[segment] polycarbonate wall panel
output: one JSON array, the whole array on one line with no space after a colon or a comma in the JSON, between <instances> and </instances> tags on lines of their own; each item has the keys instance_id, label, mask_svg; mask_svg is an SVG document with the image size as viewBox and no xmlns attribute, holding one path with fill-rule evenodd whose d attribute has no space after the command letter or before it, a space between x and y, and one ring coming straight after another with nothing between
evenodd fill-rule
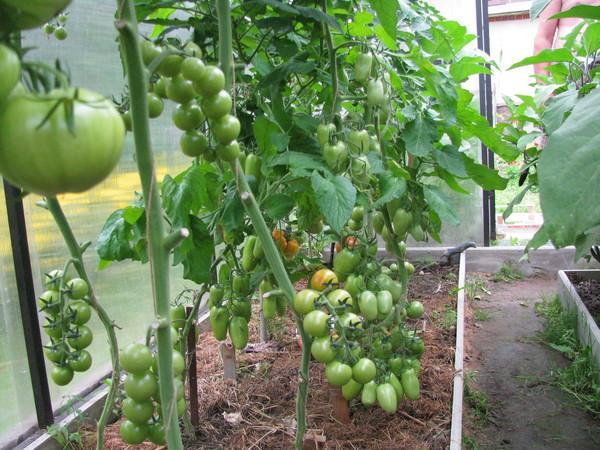
<instances>
[{"instance_id":1,"label":"polycarbonate wall panel","mask_svg":"<svg viewBox=\"0 0 600 450\"><path fill-rule=\"evenodd\" d=\"M28 429L36 425L36 416L22 326L17 288L13 263L10 238L2 183L0 182L0 265L0 329L0 449Z\"/></svg>"},{"instance_id":2,"label":"polycarbonate wall panel","mask_svg":"<svg viewBox=\"0 0 600 450\"><path fill-rule=\"evenodd\" d=\"M128 134L124 153L117 169L107 180L88 192L81 194L60 196L60 201L79 242L91 241L92 245L85 253L85 262L100 301L118 326L117 333L121 347L144 336L153 311L151 287L149 277L150 266L129 262L116 263L101 271L97 270L99 259L94 249L100 231L107 217L116 209L127 205L134 197L134 191L142 191L135 164L132 134ZM71 71L72 85L84 87L101 93L109 98L120 94L125 84L116 39L117 35L114 25L115 1L78 0L68 9L67 40L60 42L52 37L48 39L41 30L26 33L23 38L23 47L38 47L30 55L51 64L58 57ZM25 206L33 270L37 296L43 292L42 283L43 275L50 270L62 267L68 258L67 249L49 213L35 204L41 197L31 195L26 199ZM94 359L93 367L85 374L76 374L72 383L62 389L51 384L53 407L57 407L71 396L90 386L109 370L110 357L105 331L95 315L88 324L94 333L94 341L89 349ZM158 180L166 173L176 174L191 162L179 150L179 133L170 122L171 109L167 108L162 118L152 120L152 136L156 158ZM184 286L181 280L181 267L172 270L171 292L174 297ZM187 282L185 286L193 288L193 283Z\"/></svg>"}]
</instances>

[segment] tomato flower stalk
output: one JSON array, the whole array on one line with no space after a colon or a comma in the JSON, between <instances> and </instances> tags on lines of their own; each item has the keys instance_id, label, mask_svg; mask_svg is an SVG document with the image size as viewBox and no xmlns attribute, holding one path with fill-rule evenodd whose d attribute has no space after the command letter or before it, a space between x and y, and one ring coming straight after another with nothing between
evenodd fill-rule
<instances>
[{"instance_id":1,"label":"tomato flower stalk","mask_svg":"<svg viewBox=\"0 0 600 450\"><path fill-rule=\"evenodd\" d=\"M250 188L238 158L230 163L236 179L236 186L242 202L252 222L258 238L262 244L266 259L280 288L283 292L290 306L293 306L293 301L295 294L295 289L288 275L278 250ZM305 431L307 426L306 417L306 405L308 389L311 338L304 330L301 318L296 314L296 323L303 343L296 405L296 418L297 426L295 443L296 449L302 449ZM216 0L217 7L219 34L219 57L222 70L225 76L227 90L231 89L233 78L233 61L230 0Z\"/></svg>"},{"instance_id":2,"label":"tomato flower stalk","mask_svg":"<svg viewBox=\"0 0 600 450\"><path fill-rule=\"evenodd\" d=\"M160 325L155 331L158 351L159 390L162 401L161 405L167 443L170 450L183 450L177 414L173 367L169 293L169 255L172 248L177 245L188 231L181 230L170 236L166 235L163 223L164 216L157 184L155 173L147 111L147 76L138 42L137 22L134 4L131 0L117 0L117 19L115 25L119 33L121 46L128 79L136 157L148 219L147 223L148 253L151 269L155 314Z\"/></svg>"},{"instance_id":3,"label":"tomato flower stalk","mask_svg":"<svg viewBox=\"0 0 600 450\"><path fill-rule=\"evenodd\" d=\"M85 248L79 244L57 199L51 197L46 199L44 206L47 208L52 215L59 229L68 248L71 258L69 264L73 265L79 277L87 283L89 288L87 303L95 310L106 331L108 338L111 357L112 369L113 368L110 386L102 412L97 424L97 429L96 450L102 450L104 447L104 430L113 409L120 382L120 370L118 348L118 344L115 331L115 325L97 299L90 279L83 262L83 252ZM60 293L63 289L64 279L62 279Z\"/></svg>"}]
</instances>

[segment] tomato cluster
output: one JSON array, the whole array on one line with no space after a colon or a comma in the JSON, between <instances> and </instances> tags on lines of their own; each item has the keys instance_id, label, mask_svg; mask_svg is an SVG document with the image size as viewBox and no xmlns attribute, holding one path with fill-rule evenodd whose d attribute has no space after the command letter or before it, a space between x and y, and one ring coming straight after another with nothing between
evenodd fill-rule
<instances>
[{"instance_id":1,"label":"tomato cluster","mask_svg":"<svg viewBox=\"0 0 600 450\"><path fill-rule=\"evenodd\" d=\"M120 364L127 374L124 384L125 397L122 402L121 408L125 420L121 423L120 432L124 441L129 444L139 444L147 440L158 445L165 445L165 431L161 413L158 383L159 374L158 367L158 355L152 353L146 345L139 343L132 343L120 352ZM173 365L176 405L177 413L180 418L185 412L186 407L182 377L185 367L185 359L179 351L173 350ZM174 314L178 314L177 309Z\"/></svg>"},{"instance_id":2,"label":"tomato cluster","mask_svg":"<svg viewBox=\"0 0 600 450\"><path fill-rule=\"evenodd\" d=\"M284 256L287 260L291 260L297 255L300 248L300 244L297 238L293 237L283 229L275 228L272 233L273 238L279 248Z\"/></svg>"},{"instance_id":3,"label":"tomato cluster","mask_svg":"<svg viewBox=\"0 0 600 450\"><path fill-rule=\"evenodd\" d=\"M90 329L85 325L91 318L92 309L87 300L89 289L87 282L80 278L70 278L60 270L54 270L45 275L45 285L47 289L38 299L38 306L45 316L44 330L50 338L50 343L44 347L44 352L47 359L54 364L50 374L53 381L60 386L67 385L73 378L75 372L85 372L91 367L92 357L86 349L91 343L93 339L93 335Z\"/></svg>"},{"instance_id":4,"label":"tomato cluster","mask_svg":"<svg viewBox=\"0 0 600 450\"><path fill-rule=\"evenodd\" d=\"M56 39L61 41L66 39L69 36L65 28L68 18L68 14L60 13L57 17L55 22L51 21L47 22L42 28L45 33L49 36L53 35Z\"/></svg>"}]
</instances>

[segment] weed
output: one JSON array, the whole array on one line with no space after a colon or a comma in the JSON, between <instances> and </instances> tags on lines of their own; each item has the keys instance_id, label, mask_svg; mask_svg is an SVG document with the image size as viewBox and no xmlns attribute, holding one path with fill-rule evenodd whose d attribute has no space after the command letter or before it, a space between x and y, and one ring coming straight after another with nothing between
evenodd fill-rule
<instances>
[{"instance_id":1,"label":"weed","mask_svg":"<svg viewBox=\"0 0 600 450\"><path fill-rule=\"evenodd\" d=\"M468 377L464 385L464 397L466 402L469 406L476 421L482 424L486 424L492 421L492 405L486 393L475 388L472 382Z\"/></svg>"},{"instance_id":2,"label":"weed","mask_svg":"<svg viewBox=\"0 0 600 450\"><path fill-rule=\"evenodd\" d=\"M79 430L72 432L66 427L58 424L53 424L48 427L47 431L63 450L79 450L83 449L83 445L82 436Z\"/></svg>"},{"instance_id":3,"label":"weed","mask_svg":"<svg viewBox=\"0 0 600 450\"><path fill-rule=\"evenodd\" d=\"M474 317L476 321L480 322L489 320L491 316L488 312L484 310L479 308L475 308L473 311Z\"/></svg>"},{"instance_id":4,"label":"weed","mask_svg":"<svg viewBox=\"0 0 600 450\"><path fill-rule=\"evenodd\" d=\"M558 298L546 299L536 305L536 312L545 319L544 329L540 333L540 338L549 346L562 353L571 361L567 367L552 370L550 375L551 383L555 385L572 396L579 407L596 417L600 417L600 370L596 365L590 347L583 347L578 341L576 331L577 322L575 313L564 310Z\"/></svg>"},{"instance_id":5,"label":"weed","mask_svg":"<svg viewBox=\"0 0 600 450\"><path fill-rule=\"evenodd\" d=\"M491 277L491 280L495 282L505 282L519 280L523 278L523 275L518 268L518 266L513 260L509 260L504 262L499 271Z\"/></svg>"},{"instance_id":6,"label":"weed","mask_svg":"<svg viewBox=\"0 0 600 450\"><path fill-rule=\"evenodd\" d=\"M464 449L471 450L477 450L479 449L478 444L474 437L466 435L463 435L462 441L462 445Z\"/></svg>"},{"instance_id":7,"label":"weed","mask_svg":"<svg viewBox=\"0 0 600 450\"><path fill-rule=\"evenodd\" d=\"M456 326L456 312L454 308L450 305L445 305L444 311L433 311L432 315L437 324L443 329L447 330L452 329Z\"/></svg>"},{"instance_id":8,"label":"weed","mask_svg":"<svg viewBox=\"0 0 600 450\"><path fill-rule=\"evenodd\" d=\"M490 295L491 293L487 288L485 280L477 277L465 283L464 290L465 288L465 293L470 300L480 299L481 294Z\"/></svg>"}]
</instances>

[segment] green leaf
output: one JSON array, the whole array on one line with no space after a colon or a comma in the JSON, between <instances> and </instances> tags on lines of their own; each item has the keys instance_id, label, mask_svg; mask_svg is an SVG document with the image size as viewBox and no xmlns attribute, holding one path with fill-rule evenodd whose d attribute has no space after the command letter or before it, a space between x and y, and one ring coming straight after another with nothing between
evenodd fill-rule
<instances>
[{"instance_id":1,"label":"green leaf","mask_svg":"<svg viewBox=\"0 0 600 450\"><path fill-rule=\"evenodd\" d=\"M594 53L600 49L600 23L593 23L588 26L583 35L583 42L586 52L590 55Z\"/></svg>"},{"instance_id":2,"label":"green leaf","mask_svg":"<svg viewBox=\"0 0 600 450\"><path fill-rule=\"evenodd\" d=\"M517 147L520 151L524 151L529 145L530 144L540 137L544 133L537 131L532 131L520 137L517 143Z\"/></svg>"},{"instance_id":3,"label":"green leaf","mask_svg":"<svg viewBox=\"0 0 600 450\"><path fill-rule=\"evenodd\" d=\"M279 193L270 195L266 198L262 205L264 209L266 214L270 217L275 220L280 220L287 216L294 206L295 204L294 199L287 195Z\"/></svg>"},{"instance_id":4,"label":"green leaf","mask_svg":"<svg viewBox=\"0 0 600 450\"><path fill-rule=\"evenodd\" d=\"M470 195L471 193L460 185L454 176L445 170L440 167L438 167L436 171L437 175L443 180L444 180L449 187L456 192L461 194Z\"/></svg>"},{"instance_id":5,"label":"green leaf","mask_svg":"<svg viewBox=\"0 0 600 450\"><path fill-rule=\"evenodd\" d=\"M373 204L374 208L378 208L392 200L400 198L405 194L407 188L407 184L405 179L401 177L396 177L389 173L383 173L379 178L379 182L380 198Z\"/></svg>"},{"instance_id":6,"label":"green leaf","mask_svg":"<svg viewBox=\"0 0 600 450\"><path fill-rule=\"evenodd\" d=\"M545 225L542 225L527 244L524 251L526 255L532 250L534 250L544 245L549 242L549 237L546 230Z\"/></svg>"},{"instance_id":7,"label":"green leaf","mask_svg":"<svg viewBox=\"0 0 600 450\"><path fill-rule=\"evenodd\" d=\"M508 180L500 176L497 170L495 170L481 164L477 163L467 156L463 154L463 159L465 163L466 169L469 176L473 181L486 190L503 190L506 188Z\"/></svg>"},{"instance_id":8,"label":"green leaf","mask_svg":"<svg viewBox=\"0 0 600 450\"><path fill-rule=\"evenodd\" d=\"M236 189L234 185L230 185L224 198L221 219L223 227L227 231L231 231L236 230L242 227L244 223L244 209Z\"/></svg>"},{"instance_id":9,"label":"green leaf","mask_svg":"<svg viewBox=\"0 0 600 450\"><path fill-rule=\"evenodd\" d=\"M559 48L557 49L545 49L536 55L525 58L509 67L509 70L534 64L543 63L569 62L573 61L573 56L569 50L565 48Z\"/></svg>"},{"instance_id":10,"label":"green leaf","mask_svg":"<svg viewBox=\"0 0 600 450\"><path fill-rule=\"evenodd\" d=\"M545 130L548 135L552 134L557 129L562 125L566 114L570 112L576 104L578 97L578 92L575 90L568 90L549 99L546 108L542 114L542 120L544 124Z\"/></svg>"},{"instance_id":11,"label":"green leaf","mask_svg":"<svg viewBox=\"0 0 600 450\"><path fill-rule=\"evenodd\" d=\"M197 212L202 205L200 194L203 183L203 179L200 167L197 165L193 165L178 175L175 179L168 175L166 175L161 185L161 195L165 212L170 219L173 228L184 227L188 225L188 214Z\"/></svg>"},{"instance_id":12,"label":"green leaf","mask_svg":"<svg viewBox=\"0 0 600 450\"><path fill-rule=\"evenodd\" d=\"M315 170L324 169L325 165L322 159L310 154L291 151L287 151L276 156L269 161L269 165L272 166L284 165L294 169L298 169Z\"/></svg>"},{"instance_id":13,"label":"green leaf","mask_svg":"<svg viewBox=\"0 0 600 450\"><path fill-rule=\"evenodd\" d=\"M181 260L183 267L183 278L190 280L198 284L207 283L211 281L211 276L210 269L214 252L214 245L213 238L206 225L202 220L194 216L189 216L189 230L191 235L185 240L190 240L192 243L189 250L184 254Z\"/></svg>"},{"instance_id":14,"label":"green leaf","mask_svg":"<svg viewBox=\"0 0 600 450\"><path fill-rule=\"evenodd\" d=\"M546 146L541 153L538 165L538 172L541 204L545 227L552 241L558 248L573 244L579 235L600 224L600 164L600 91L600 87L596 89L578 101L568 118L549 138Z\"/></svg>"},{"instance_id":15,"label":"green leaf","mask_svg":"<svg viewBox=\"0 0 600 450\"><path fill-rule=\"evenodd\" d=\"M402 137L406 145L407 151L413 155L423 157L428 155L433 149L433 143L437 141L438 131L436 124L429 118L418 114L415 119L407 124L403 132Z\"/></svg>"},{"instance_id":16,"label":"green leaf","mask_svg":"<svg viewBox=\"0 0 600 450\"><path fill-rule=\"evenodd\" d=\"M347 25L350 35L358 37L365 37L372 36L373 32L372 26L374 18L373 14L366 11L361 11L354 15L351 21Z\"/></svg>"},{"instance_id":17,"label":"green leaf","mask_svg":"<svg viewBox=\"0 0 600 450\"><path fill-rule=\"evenodd\" d=\"M540 15L550 2L552 0L533 0L530 9L530 16L532 19L536 19Z\"/></svg>"},{"instance_id":18,"label":"green leaf","mask_svg":"<svg viewBox=\"0 0 600 450\"><path fill-rule=\"evenodd\" d=\"M398 50L398 46L395 39L388 35L388 34L385 30L381 24L377 24L374 28L375 34L380 41L390 50L394 51ZM395 72L391 72L392 75Z\"/></svg>"},{"instance_id":19,"label":"green leaf","mask_svg":"<svg viewBox=\"0 0 600 450\"><path fill-rule=\"evenodd\" d=\"M436 186L423 184L423 190L424 196L428 204L439 216L443 221L447 221L454 225L458 225L460 222L452 207L444 197L440 189Z\"/></svg>"},{"instance_id":20,"label":"green leaf","mask_svg":"<svg viewBox=\"0 0 600 450\"><path fill-rule=\"evenodd\" d=\"M321 23L326 24L336 29L340 32L344 32L341 27L337 20L333 17L324 13L322 10L314 8L299 6L293 6L303 18L309 18Z\"/></svg>"},{"instance_id":21,"label":"green leaf","mask_svg":"<svg viewBox=\"0 0 600 450\"><path fill-rule=\"evenodd\" d=\"M502 215L505 220L512 214L514 207L515 206L521 203L523 199L527 192L531 189L532 185L528 185L524 188L510 201Z\"/></svg>"},{"instance_id":22,"label":"green leaf","mask_svg":"<svg viewBox=\"0 0 600 450\"><path fill-rule=\"evenodd\" d=\"M260 153L264 153L265 156L273 155L284 150L287 146L289 142L289 137L284 133L282 131L278 125L264 116L261 116L254 121L253 128L254 134Z\"/></svg>"},{"instance_id":23,"label":"green leaf","mask_svg":"<svg viewBox=\"0 0 600 450\"><path fill-rule=\"evenodd\" d=\"M379 21L385 31L390 37L395 39L397 30L397 13L399 6L397 0L370 0L371 6L376 13Z\"/></svg>"},{"instance_id":24,"label":"green leaf","mask_svg":"<svg viewBox=\"0 0 600 450\"><path fill-rule=\"evenodd\" d=\"M457 147L451 145L447 145L439 149L434 150L432 154L433 158L438 164L441 167L453 175L460 177L466 177L468 176L462 154Z\"/></svg>"},{"instance_id":25,"label":"green leaf","mask_svg":"<svg viewBox=\"0 0 600 450\"><path fill-rule=\"evenodd\" d=\"M134 225L141 218L145 211L145 207L132 206L128 206L123 209L122 217L128 224Z\"/></svg>"},{"instance_id":26,"label":"green leaf","mask_svg":"<svg viewBox=\"0 0 600 450\"><path fill-rule=\"evenodd\" d=\"M107 261L120 261L128 259L138 259L135 251L130 240L134 237L134 229L133 224L129 223L124 217L125 213L125 209L118 209L111 214L106 221L99 235L96 250L101 259Z\"/></svg>"},{"instance_id":27,"label":"green leaf","mask_svg":"<svg viewBox=\"0 0 600 450\"><path fill-rule=\"evenodd\" d=\"M450 65L450 73L456 82L462 82L468 79L471 75L478 74L491 74L491 70L485 66L486 60L480 56L464 56L459 60Z\"/></svg>"},{"instance_id":28,"label":"green leaf","mask_svg":"<svg viewBox=\"0 0 600 450\"><path fill-rule=\"evenodd\" d=\"M356 200L356 190L349 179L338 175L336 176L328 174L326 179L317 172L313 172L311 178L311 182L315 195L315 199L324 217L333 230L337 232L341 231L350 217Z\"/></svg>"},{"instance_id":29,"label":"green leaf","mask_svg":"<svg viewBox=\"0 0 600 450\"><path fill-rule=\"evenodd\" d=\"M591 19L596 20L600 20L600 6L582 5L577 5L572 8L566 11L561 12L551 17L552 19L573 18Z\"/></svg>"}]
</instances>

